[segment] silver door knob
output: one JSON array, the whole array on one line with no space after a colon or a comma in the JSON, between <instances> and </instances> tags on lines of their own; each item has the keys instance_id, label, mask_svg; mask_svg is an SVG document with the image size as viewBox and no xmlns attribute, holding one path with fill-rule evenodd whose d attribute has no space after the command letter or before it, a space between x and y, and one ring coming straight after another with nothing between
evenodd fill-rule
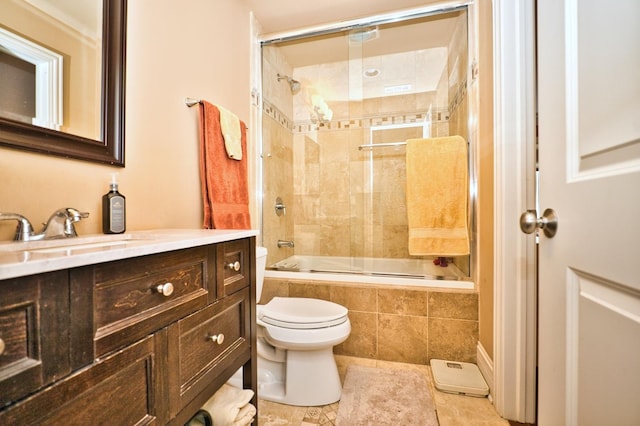
<instances>
[{"instance_id":1,"label":"silver door knob","mask_svg":"<svg viewBox=\"0 0 640 426\"><path fill-rule=\"evenodd\" d=\"M557 232L558 224L558 217L553 209L546 209L543 213L542 217L538 218L536 210L529 210L523 213L520 218L520 227L522 231L527 234L531 234L537 229L541 229L546 237L553 238Z\"/></svg>"}]
</instances>

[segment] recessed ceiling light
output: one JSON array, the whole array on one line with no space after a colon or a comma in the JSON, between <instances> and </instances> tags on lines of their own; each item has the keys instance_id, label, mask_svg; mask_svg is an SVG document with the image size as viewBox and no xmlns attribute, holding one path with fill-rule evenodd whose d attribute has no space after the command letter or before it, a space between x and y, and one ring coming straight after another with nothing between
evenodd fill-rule
<instances>
[{"instance_id":1,"label":"recessed ceiling light","mask_svg":"<svg viewBox=\"0 0 640 426\"><path fill-rule=\"evenodd\" d=\"M364 76L370 78L376 77L380 75L380 70L376 68L367 68L363 73Z\"/></svg>"}]
</instances>

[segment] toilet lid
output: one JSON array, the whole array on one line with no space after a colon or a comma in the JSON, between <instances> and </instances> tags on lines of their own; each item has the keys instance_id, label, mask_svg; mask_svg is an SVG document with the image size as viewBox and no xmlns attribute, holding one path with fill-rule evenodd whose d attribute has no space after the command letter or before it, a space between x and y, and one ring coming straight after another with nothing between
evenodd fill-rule
<instances>
[{"instance_id":1,"label":"toilet lid","mask_svg":"<svg viewBox=\"0 0 640 426\"><path fill-rule=\"evenodd\" d=\"M287 328L307 329L329 327L344 323L347 319L348 309L336 303L323 300L307 298L281 297L274 297L271 301L264 305L260 306L258 316L264 323Z\"/></svg>"}]
</instances>

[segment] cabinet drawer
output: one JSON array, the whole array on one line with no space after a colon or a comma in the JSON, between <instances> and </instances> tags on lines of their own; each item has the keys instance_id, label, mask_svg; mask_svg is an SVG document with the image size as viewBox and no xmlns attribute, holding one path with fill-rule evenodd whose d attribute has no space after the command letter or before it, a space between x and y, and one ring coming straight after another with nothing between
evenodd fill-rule
<instances>
[{"instance_id":1,"label":"cabinet drawer","mask_svg":"<svg viewBox=\"0 0 640 426\"><path fill-rule=\"evenodd\" d=\"M242 239L223 243L218 245L217 250L218 274L218 297L223 297L250 285L252 266L254 262L251 256L250 239Z\"/></svg>"},{"instance_id":2,"label":"cabinet drawer","mask_svg":"<svg viewBox=\"0 0 640 426\"><path fill-rule=\"evenodd\" d=\"M70 376L0 413L0 424L96 425L164 424L166 419L166 409L156 384L163 381L157 376L163 373L158 364L161 354L156 352L156 348L162 348L161 343L156 342L157 336L148 337Z\"/></svg>"},{"instance_id":3,"label":"cabinet drawer","mask_svg":"<svg viewBox=\"0 0 640 426\"><path fill-rule=\"evenodd\" d=\"M169 365L178 367L169 372L169 388L173 392L170 396L171 415L175 415L190 401L215 381L219 382L218 387L228 379L230 374L245 363L250 358L249 289L244 289L215 303L169 327ZM227 378L221 375L225 370L230 373ZM225 338L216 340L212 337L221 335Z\"/></svg>"},{"instance_id":4,"label":"cabinet drawer","mask_svg":"<svg viewBox=\"0 0 640 426\"><path fill-rule=\"evenodd\" d=\"M0 300L0 407L21 398L70 372L69 349L69 294L68 277L64 271L1 281L2 296Z\"/></svg>"},{"instance_id":5,"label":"cabinet drawer","mask_svg":"<svg viewBox=\"0 0 640 426\"><path fill-rule=\"evenodd\" d=\"M93 266L94 306L93 315L95 331L95 348L97 356L132 342L158 330L206 305L209 290L216 291L208 274L213 274L206 246L191 249L165 253L103 264Z\"/></svg>"}]
</instances>

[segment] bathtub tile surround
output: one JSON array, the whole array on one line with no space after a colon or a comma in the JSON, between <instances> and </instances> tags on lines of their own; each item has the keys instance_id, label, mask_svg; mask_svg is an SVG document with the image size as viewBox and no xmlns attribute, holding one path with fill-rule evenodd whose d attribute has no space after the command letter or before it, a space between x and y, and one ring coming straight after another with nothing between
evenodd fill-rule
<instances>
[{"instance_id":1,"label":"bathtub tile surround","mask_svg":"<svg viewBox=\"0 0 640 426\"><path fill-rule=\"evenodd\" d=\"M358 356L366 358L377 359L378 355L378 315L374 312L362 312L350 310L348 314L351 322L352 330L350 337L344 342L334 348L334 354L358 354L353 356Z\"/></svg>"},{"instance_id":2,"label":"bathtub tile surround","mask_svg":"<svg viewBox=\"0 0 640 426\"><path fill-rule=\"evenodd\" d=\"M378 289L377 291L379 302L378 311L391 314L403 315L426 316L428 312L429 297L430 293L422 291L408 290L384 289Z\"/></svg>"},{"instance_id":3,"label":"bathtub tile surround","mask_svg":"<svg viewBox=\"0 0 640 426\"><path fill-rule=\"evenodd\" d=\"M476 363L476 350L478 338L478 321L474 321L454 319L431 318L429 321L428 332L429 337L428 358L451 360L463 362ZM468 350L473 347L473 351Z\"/></svg>"},{"instance_id":4,"label":"bathtub tile surround","mask_svg":"<svg viewBox=\"0 0 640 426\"><path fill-rule=\"evenodd\" d=\"M369 308L377 305L377 296L378 292L375 288L357 287L333 287L330 291L330 296L334 302L338 303L346 307L351 311L361 311L365 312L369 311Z\"/></svg>"},{"instance_id":5,"label":"bathtub tile surround","mask_svg":"<svg viewBox=\"0 0 640 426\"><path fill-rule=\"evenodd\" d=\"M475 363L478 334L478 294L473 290L414 289L346 283L320 282L313 284L300 280L266 278L261 303L267 303L273 296L290 297L310 297L332 301L348 308L352 329L350 337L343 343L334 348L334 354L364 358L425 365L433 358Z\"/></svg>"},{"instance_id":6,"label":"bathtub tile surround","mask_svg":"<svg viewBox=\"0 0 640 426\"><path fill-rule=\"evenodd\" d=\"M439 292L431 292L428 299L430 316L438 318L461 319L478 321L478 299L476 293L455 293L455 294Z\"/></svg>"},{"instance_id":7,"label":"bathtub tile surround","mask_svg":"<svg viewBox=\"0 0 640 426\"><path fill-rule=\"evenodd\" d=\"M409 363L416 364L427 364L429 360L427 348L429 347L429 319L425 316L419 316L378 313L378 353L376 359Z\"/></svg>"}]
</instances>

